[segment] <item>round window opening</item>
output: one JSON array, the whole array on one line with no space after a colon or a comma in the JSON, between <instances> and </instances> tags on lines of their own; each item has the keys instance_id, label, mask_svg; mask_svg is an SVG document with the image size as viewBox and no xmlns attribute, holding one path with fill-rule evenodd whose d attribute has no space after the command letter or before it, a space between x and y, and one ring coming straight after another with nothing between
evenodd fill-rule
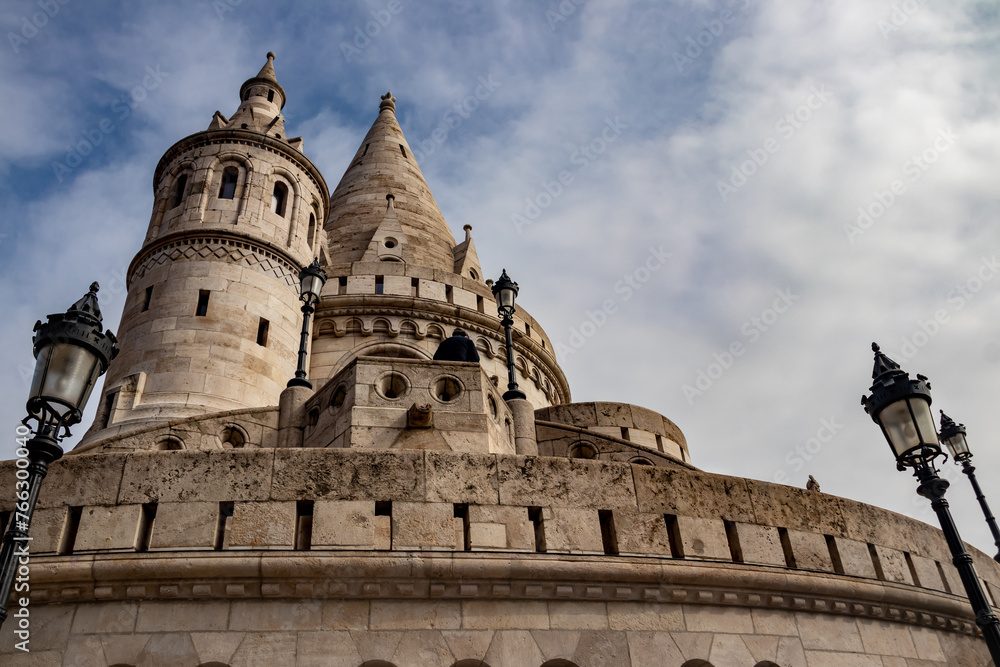
<instances>
[{"instance_id":1,"label":"round window opening","mask_svg":"<svg viewBox=\"0 0 1000 667\"><path fill-rule=\"evenodd\" d=\"M347 393L344 386L339 386L335 391L332 397L331 406L336 409L342 407L346 398Z\"/></svg>"},{"instance_id":2,"label":"round window opening","mask_svg":"<svg viewBox=\"0 0 1000 667\"><path fill-rule=\"evenodd\" d=\"M183 450L183 443L179 438L173 437L167 437L159 442L157 445L157 450L166 451Z\"/></svg>"},{"instance_id":3,"label":"round window opening","mask_svg":"<svg viewBox=\"0 0 1000 667\"><path fill-rule=\"evenodd\" d=\"M223 431L221 439L223 448L243 448L246 443L246 439L241 430L233 426L229 426Z\"/></svg>"},{"instance_id":4,"label":"round window opening","mask_svg":"<svg viewBox=\"0 0 1000 667\"><path fill-rule=\"evenodd\" d=\"M495 421L498 417L498 408L497 403L493 397L494 396L488 396L488 403L491 416Z\"/></svg>"},{"instance_id":5,"label":"round window opening","mask_svg":"<svg viewBox=\"0 0 1000 667\"><path fill-rule=\"evenodd\" d=\"M393 238L389 237L384 240L384 246L390 249L394 248L397 244L397 240Z\"/></svg>"},{"instance_id":6,"label":"round window opening","mask_svg":"<svg viewBox=\"0 0 1000 667\"><path fill-rule=\"evenodd\" d=\"M376 391L383 397L392 400L400 398L408 391L409 385L406 379L402 374L391 372L382 376L376 383Z\"/></svg>"},{"instance_id":7,"label":"round window opening","mask_svg":"<svg viewBox=\"0 0 1000 667\"><path fill-rule=\"evenodd\" d=\"M451 402L457 399L462 392L462 386L456 378L445 376L436 380L433 386L433 394L435 398L445 403Z\"/></svg>"},{"instance_id":8,"label":"round window opening","mask_svg":"<svg viewBox=\"0 0 1000 667\"><path fill-rule=\"evenodd\" d=\"M472 279L476 280L480 279L478 274L474 269L470 269L470 275Z\"/></svg>"},{"instance_id":9,"label":"round window opening","mask_svg":"<svg viewBox=\"0 0 1000 667\"><path fill-rule=\"evenodd\" d=\"M628 461L632 464L635 465L654 466L654 463L650 459L643 457L636 457Z\"/></svg>"},{"instance_id":10,"label":"round window opening","mask_svg":"<svg viewBox=\"0 0 1000 667\"><path fill-rule=\"evenodd\" d=\"M578 442L571 446L569 452L569 458L588 459L595 459L597 455L597 450L593 445L583 442Z\"/></svg>"}]
</instances>

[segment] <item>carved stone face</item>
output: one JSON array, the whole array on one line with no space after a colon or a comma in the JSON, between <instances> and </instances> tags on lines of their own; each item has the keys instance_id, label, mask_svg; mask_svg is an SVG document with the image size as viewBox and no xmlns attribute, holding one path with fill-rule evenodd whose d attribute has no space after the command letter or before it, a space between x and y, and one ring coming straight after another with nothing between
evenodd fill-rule
<instances>
[{"instance_id":1,"label":"carved stone face","mask_svg":"<svg viewBox=\"0 0 1000 667\"><path fill-rule=\"evenodd\" d=\"M420 405L415 403L408 409L407 420L407 427L412 429L417 428L431 428L433 425L433 413L431 404L426 404Z\"/></svg>"}]
</instances>

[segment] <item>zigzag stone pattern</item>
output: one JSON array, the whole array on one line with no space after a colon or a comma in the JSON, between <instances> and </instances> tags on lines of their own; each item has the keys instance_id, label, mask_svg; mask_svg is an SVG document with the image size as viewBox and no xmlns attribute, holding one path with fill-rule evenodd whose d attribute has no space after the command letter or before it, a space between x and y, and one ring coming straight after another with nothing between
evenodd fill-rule
<instances>
[{"instance_id":1,"label":"zigzag stone pattern","mask_svg":"<svg viewBox=\"0 0 1000 667\"><path fill-rule=\"evenodd\" d=\"M251 268L255 268L266 274L278 279L297 292L298 288L298 271L287 258L283 257L261 245L250 241L233 238L217 237L179 240L154 248L143 255L133 269L129 279L141 278L149 271L168 262L186 261L212 258L231 262Z\"/></svg>"}]
</instances>

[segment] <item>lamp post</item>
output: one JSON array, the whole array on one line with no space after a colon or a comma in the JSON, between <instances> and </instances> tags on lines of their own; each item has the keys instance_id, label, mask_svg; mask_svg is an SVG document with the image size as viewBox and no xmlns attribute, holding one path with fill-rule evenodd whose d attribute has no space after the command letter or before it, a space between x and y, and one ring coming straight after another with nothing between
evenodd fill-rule
<instances>
[{"instance_id":1,"label":"lamp post","mask_svg":"<svg viewBox=\"0 0 1000 667\"><path fill-rule=\"evenodd\" d=\"M508 381L508 390L501 396L505 401L513 399L526 399L524 392L519 389L516 381L512 337L513 315L515 311L515 300L519 290L517 283L511 280L504 269L501 276L491 288L494 297L496 301L502 325L505 330L505 345L507 361Z\"/></svg>"},{"instance_id":2,"label":"lamp post","mask_svg":"<svg viewBox=\"0 0 1000 667\"><path fill-rule=\"evenodd\" d=\"M98 283L94 282L87 294L75 303L64 313L49 315L47 323L35 322L33 348L36 364L26 408L28 415L22 422L27 427L30 420L36 421L34 435L18 451L15 490L17 502L0 553L0 626L8 616L7 605L11 593L18 564L25 564L29 553L28 533L43 479L47 473L48 465L62 456L61 440L69 434L69 427L79 422L88 399L98 379L118 352L116 337L109 331L102 332L102 318L97 299ZM24 460L28 462L24 467L19 462Z\"/></svg>"},{"instance_id":3,"label":"lamp post","mask_svg":"<svg viewBox=\"0 0 1000 667\"><path fill-rule=\"evenodd\" d=\"M967 432L964 424L957 424L941 411L940 436L956 463L961 463L964 473L969 479L983 512L994 539L996 546L1000 549L1000 532L983 493L975 476L975 468L971 462L972 455L966 439ZM1000 551L993 558L1000 563Z\"/></svg>"},{"instance_id":4,"label":"lamp post","mask_svg":"<svg viewBox=\"0 0 1000 667\"><path fill-rule=\"evenodd\" d=\"M319 300L322 289L327 279L326 272L319 266L318 257L311 264L300 271L300 299L303 303L301 310L303 314L303 322L300 340L297 369L294 377L287 383L286 387L303 387L311 389L312 385L306 378L305 366L307 357L307 348L310 332L309 326L312 315Z\"/></svg>"},{"instance_id":5,"label":"lamp post","mask_svg":"<svg viewBox=\"0 0 1000 667\"><path fill-rule=\"evenodd\" d=\"M937 515L953 557L953 562L960 576L976 615L976 622L982 631L994 663L1000 665L1000 622L990 606L973 565L972 558L966 550L950 512L948 503L944 498L949 482L940 478L933 460L942 454L930 407L931 401L930 385L925 376L917 375L915 381L895 362L879 351L879 345L872 343L872 349L875 354L871 395L862 397L861 401L866 411L880 427L897 460L897 467L901 472L910 466L919 481L918 494L928 498Z\"/></svg>"}]
</instances>

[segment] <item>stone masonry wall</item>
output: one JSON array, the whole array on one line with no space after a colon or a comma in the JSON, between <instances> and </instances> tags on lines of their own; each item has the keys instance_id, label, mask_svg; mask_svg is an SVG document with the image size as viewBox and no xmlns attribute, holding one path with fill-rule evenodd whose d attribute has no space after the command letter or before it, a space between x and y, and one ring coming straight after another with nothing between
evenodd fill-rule
<instances>
[{"instance_id":1,"label":"stone masonry wall","mask_svg":"<svg viewBox=\"0 0 1000 667\"><path fill-rule=\"evenodd\" d=\"M261 449L68 456L51 467L33 527L32 598L38 664L228 664L363 665L476 665L502 666L606 665L753 665L914 667L989 664L940 532L920 522L849 500L763 482L692 471L567 459L423 452ZM979 572L994 599L1000 587L1000 566L979 551L972 551ZM0 487L12 488L13 464L0 466ZM11 651L6 627L0 650Z\"/></svg>"}]
</instances>

